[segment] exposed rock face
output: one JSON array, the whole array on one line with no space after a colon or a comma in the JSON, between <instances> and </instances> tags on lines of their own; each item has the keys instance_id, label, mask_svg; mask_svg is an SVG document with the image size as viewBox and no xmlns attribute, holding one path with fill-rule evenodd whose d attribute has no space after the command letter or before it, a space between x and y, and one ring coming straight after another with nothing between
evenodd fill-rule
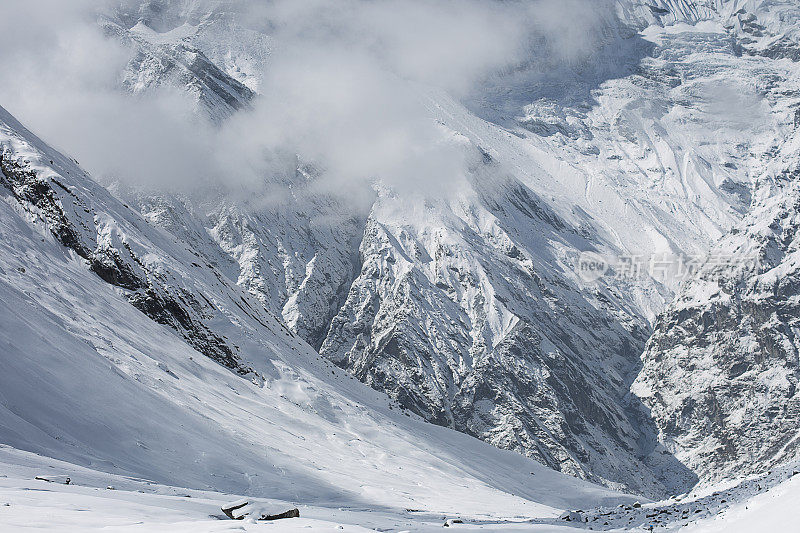
<instances>
[{"instance_id":1,"label":"exposed rock face","mask_svg":"<svg viewBox=\"0 0 800 533\"><path fill-rule=\"evenodd\" d=\"M130 48L133 55L125 70L121 87L133 93L139 93L159 87L181 87L194 96L199 110L219 123L247 105L254 95L253 91L238 80L224 72L194 45L182 41L174 42L161 42L153 30L140 23L129 30L114 21L103 19L102 24L105 33Z\"/></svg>"},{"instance_id":2,"label":"exposed rock face","mask_svg":"<svg viewBox=\"0 0 800 533\"><path fill-rule=\"evenodd\" d=\"M268 202L233 199L220 192L207 189L196 195L168 196L124 190L117 191L131 204L135 205L150 223L168 230L188 244L235 283L247 289L273 314L281 317L290 328L318 350L323 341L329 326L357 273L358 263L357 248L363 234L366 215L329 196L302 192L306 179L299 169L293 183L300 198L294 195Z\"/></svg>"},{"instance_id":3,"label":"exposed rock face","mask_svg":"<svg viewBox=\"0 0 800 533\"><path fill-rule=\"evenodd\" d=\"M72 161L52 150L22 127L17 121L0 108L0 183L30 216L40 221L59 242L87 261L87 266L106 282L119 288L133 305L156 322L170 327L198 351L240 374L249 374L251 370L238 353L238 347L221 335L219 325L224 313L210 301L215 299L210 288L192 280L186 269L203 269L198 255L185 250L183 266L160 261L158 257L158 243L163 236L146 234L153 231L131 211L126 218L114 212L98 211L95 206L99 199L123 212L128 210L114 200L106 190L90 181L83 171ZM147 230L136 239L132 235L143 228ZM234 306L249 305L246 301L234 301ZM38 167L31 166L31 159L35 159ZM223 287L224 280L217 278Z\"/></svg>"},{"instance_id":4,"label":"exposed rock face","mask_svg":"<svg viewBox=\"0 0 800 533\"><path fill-rule=\"evenodd\" d=\"M618 309L624 305L606 290L584 290L573 279L565 278L569 258L550 243L558 242L569 250L586 242L521 183L501 182L490 200L466 194L461 206L432 205L415 221L400 214L413 209L397 209L397 199L380 197L368 221L361 247L361 269L321 348L321 354L353 372L360 379L398 399L401 405L425 416L428 420L470 433L503 448L519 451L555 468L582 477L623 484L651 494L668 490L645 474L638 443L643 434L627 420L623 400L639 350L648 334L645 322ZM551 259L545 264L541 252L548 246L553 246ZM464 183L459 190L468 191L471 184Z\"/></svg>"},{"instance_id":5,"label":"exposed rock face","mask_svg":"<svg viewBox=\"0 0 800 533\"><path fill-rule=\"evenodd\" d=\"M784 62L768 64L760 91L781 115L781 132L750 171L754 178L751 194L752 201L746 217L709 251L694 277L682 287L674 302L659 316L643 357L644 367L631 388L659 429L659 441L706 482L732 475L755 473L797 456L800 431L800 406L797 391L798 378L797 303L798 294L797 249L800 170L798 166L797 109L800 99L796 74L778 74L774 67L785 64L790 72L797 72L797 66L787 61L797 61L799 8L794 2L757 2L747 5L728 2L720 8L723 24L733 39L734 50L747 64L754 64L747 56L773 58ZM735 115L737 106L730 106L728 112Z\"/></svg>"},{"instance_id":6,"label":"exposed rock face","mask_svg":"<svg viewBox=\"0 0 800 533\"><path fill-rule=\"evenodd\" d=\"M711 251L695 278L682 289L678 297L660 317L644 355L645 366L633 387L659 426L660 440L683 462L707 479L716 479L732 473L748 474L796 456L800 450L800 397L797 386L800 375L800 338L796 335L800 324L800 138L796 135L781 148L767 173L757 185L758 201L749 215Z\"/></svg>"},{"instance_id":7,"label":"exposed rock face","mask_svg":"<svg viewBox=\"0 0 800 533\"><path fill-rule=\"evenodd\" d=\"M669 456L684 448L662 449L649 433L649 414L631 414L623 396L638 368L636 356L649 332L645 316L659 304L647 304L634 295L649 284L638 279L631 288L616 280L592 290L570 278L566 250L590 250L612 226L629 253L636 248L637 237L610 220L616 215L597 204L585 208L593 216L587 226L571 225L534 192L511 181L488 187L484 178L459 187L467 198L427 209L403 207L403 199L381 195L371 215L360 249L362 269L320 352L430 420L474 434L501 447L517 450L563 471L652 493L685 489L698 479ZM624 190L624 211L635 210L668 241L670 250L698 254L751 207L749 178L764 171L770 148L790 130L785 95L793 90L792 71L760 59L743 59L738 34L694 29L660 34L634 71L618 79L606 80L593 93L599 104L592 109L549 97L527 107L519 125L547 140L546 149L561 160L581 162L593 170L595 195ZM745 71L755 87L741 90L731 106L720 87L739 78ZM694 10L689 22L717 16L715 11ZM413 212L417 218L397 217L397 212ZM696 141L717 137L707 145ZM693 192L676 190L689 184Z\"/></svg>"}]
</instances>

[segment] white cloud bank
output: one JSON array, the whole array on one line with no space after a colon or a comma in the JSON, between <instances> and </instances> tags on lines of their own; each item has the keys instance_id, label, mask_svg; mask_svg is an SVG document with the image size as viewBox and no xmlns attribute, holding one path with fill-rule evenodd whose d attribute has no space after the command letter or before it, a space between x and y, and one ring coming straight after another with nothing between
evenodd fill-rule
<instances>
[{"instance_id":1,"label":"white cloud bank","mask_svg":"<svg viewBox=\"0 0 800 533\"><path fill-rule=\"evenodd\" d=\"M445 139L422 94L439 90L461 98L490 74L518 67L537 55L560 61L582 57L593 48L600 9L609 3L584 0L303 0L242 1L186 0L167 1L7 0L0 24L0 103L47 140L76 157L94 174L150 183L186 184L203 180L252 185L283 171L281 163L296 154L326 170L322 185L333 191L359 191L378 178L394 186L428 187L464 173L466 149ZM217 128L197 117L186 94L177 88L130 95L120 89L120 76L132 52L102 35L97 24L97 12L111 13L122 4L126 13L151 19L158 30L169 29L212 9L237 12L240 23L271 35L277 44L268 62L253 109L244 110Z\"/></svg>"}]
</instances>

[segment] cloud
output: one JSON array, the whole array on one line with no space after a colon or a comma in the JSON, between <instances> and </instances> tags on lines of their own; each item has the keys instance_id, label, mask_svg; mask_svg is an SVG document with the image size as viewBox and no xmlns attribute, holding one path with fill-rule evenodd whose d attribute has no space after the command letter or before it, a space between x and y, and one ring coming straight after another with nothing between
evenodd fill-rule
<instances>
[{"instance_id":1,"label":"cloud","mask_svg":"<svg viewBox=\"0 0 800 533\"><path fill-rule=\"evenodd\" d=\"M144 95L131 95L121 90L121 76L133 53L131 49L103 34L97 22L98 9L109 6L110 2L38 0L13 0L5 5L0 29L0 103L36 133L59 149L75 157L97 176L116 175L150 184L174 180L187 180L209 166L211 159L207 154L211 141L211 129L197 119L191 99L180 88L156 90Z\"/></svg>"},{"instance_id":2,"label":"cloud","mask_svg":"<svg viewBox=\"0 0 800 533\"><path fill-rule=\"evenodd\" d=\"M599 3L580 0L275 0L264 2L238 0L110 1L13 0L0 25L0 103L55 145L76 157L97 176L114 176L137 183L182 186L208 181L250 189L263 187L264 180L280 184L299 157L323 171L314 187L327 193L364 194L378 180L394 188L438 193L463 176L472 151L462 138L443 128L432 109L431 95L464 96L490 75L528 63L540 56L569 62L590 52ZM133 51L101 34L96 21L98 12L112 13L130 26L141 18L160 32L201 20L204 13L235 13L238 25L269 34L275 40L254 105L221 125L211 125L194 114L194 103L181 88L152 90L135 96L121 91L120 76Z\"/></svg>"},{"instance_id":3,"label":"cloud","mask_svg":"<svg viewBox=\"0 0 800 533\"><path fill-rule=\"evenodd\" d=\"M461 180L476 149L437 122L432 98L464 97L489 76L525 65L546 54L549 63L569 62L590 53L599 26L597 6L606 2L587 3L583 0L496 1L492 0L275 0L267 4L251 3L244 8L249 26L270 33L277 43L260 85L262 93L254 104L254 111L234 118L225 128L231 139L247 138L250 156L237 153L236 160L249 162L246 168L256 168L264 146L272 153L295 152L325 168L326 178L320 185L334 191L360 190L377 179L395 189L435 194L446 191Z\"/></svg>"}]
</instances>

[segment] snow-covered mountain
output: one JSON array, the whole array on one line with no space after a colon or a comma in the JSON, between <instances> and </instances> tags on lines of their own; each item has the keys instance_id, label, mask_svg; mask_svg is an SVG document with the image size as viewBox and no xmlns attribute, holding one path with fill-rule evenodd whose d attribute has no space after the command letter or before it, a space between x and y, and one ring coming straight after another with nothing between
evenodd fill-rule
<instances>
[{"instance_id":1,"label":"snow-covered mountain","mask_svg":"<svg viewBox=\"0 0 800 533\"><path fill-rule=\"evenodd\" d=\"M4 112L0 118L6 243L2 258L6 310L27 309L3 330L9 353L28 353L8 375L7 413L8 443L58 458L196 488L257 493L272 482L282 487L281 500L351 501L366 467L376 476L364 491L392 507L423 496L409 485L424 468L447 470L440 460L449 453L466 469L466 453L479 454L486 469L468 472L498 499L512 493L562 509L583 498L588 486L548 473L548 478L580 488L574 500L546 499L546 486L522 495L535 462L573 476L650 497L674 494L733 474L756 473L796 456L796 349L793 271L800 94L800 6L794 1L716 0L565 2L583 33L574 43L548 32L537 34L521 60L490 72L463 92L397 76L390 79L436 129L427 142L459 157L459 171L439 185L381 177L336 191L314 153L281 154L283 167L244 185L202 177L187 187L144 187L103 175L96 184L74 162L45 145ZM217 132L242 116L257 115L274 52L286 46L272 21L254 20L247 1L123 1L97 15L104 37L131 52L115 90L145 99L165 88L183 90L195 103L198 123ZM111 435L128 435L141 423L154 431L169 418L183 420L164 441L137 439L135 448L73 428L88 427L69 415L111 401L111 385L88 400L65 378L58 389L39 380L36 374L95 375L125 391L118 412L100 410L89 426L108 425ZM391 457L412 457L416 470L381 478L387 458L376 451L399 442ZM511 455L400 413L401 409L515 453ZM580 267L585 254L606 259L604 275L587 277ZM51 351L83 354L48 370L45 358ZM60 334L38 347L39 321ZM145 422L133 412L145 403L162 418ZM176 451L197 438L204 442L182 458ZM530 5L544 19L552 4L543 0ZM320 477L331 490L307 489ZM294 465L290 446L306 450ZM170 463L154 461L166 445ZM265 441L272 470L261 464ZM342 423L353 431L332 439ZM751 253L762 261L751 269Z\"/></svg>"},{"instance_id":2,"label":"snow-covered mountain","mask_svg":"<svg viewBox=\"0 0 800 533\"><path fill-rule=\"evenodd\" d=\"M472 154L471 170L455 185L459 192L445 199L397 192L390 187L378 188L371 210L360 214L342 202L301 192L310 177L302 166L290 183L299 189L286 205L259 207L204 196L200 201L167 199L162 196L123 195L151 221L175 232L205 254L209 236L240 266L235 278L322 354L431 421L477 435L499 446L520 451L565 472L657 494L668 490L645 474L639 455L639 430L628 422L622 402L646 336L646 322L619 296L582 287L570 264L581 250L595 248L588 235L589 217L574 209L560 214L530 187L531 171L522 180L493 159L518 137L475 117L464 106L442 94L435 94L431 120L436 120ZM566 324L553 312L561 307L573 318ZM200 224L186 223L190 213L200 213ZM516 165L538 165L536 158L527 157ZM519 140L512 154L527 150ZM322 217L336 222L319 225ZM481 138L463 132L478 131ZM549 178L540 170L538 180Z\"/></svg>"},{"instance_id":3,"label":"snow-covered mountain","mask_svg":"<svg viewBox=\"0 0 800 533\"><path fill-rule=\"evenodd\" d=\"M659 426L651 424L628 391L641 368L640 357L655 320L682 280L650 271L631 278L615 271L596 282L583 280L575 269L581 251L651 262L661 258L700 257L750 210L753 179L765 172L769 154L794 126L792 46L797 9L792 2L616 2L582 5L598 12L590 55L567 65L534 60L488 78L467 96L457 99L432 87L415 88L447 142L461 147L470 163L446 196L377 185L365 209L315 187L324 172L299 161L293 175L269 176L261 195L243 197L228 192L156 193L115 185L111 189L152 223L172 233L232 282L246 288L263 306L328 359L430 421L466 432L570 474L652 495L684 490L696 482L696 474L658 443ZM183 87L198 100L198 110L220 123L257 97L262 69L269 67L270 50L281 43L238 17L242 4L226 2L131 2L101 19L106 33L137 50L123 77L122 88L142 94L163 84ZM292 191L268 202L277 188Z\"/></svg>"},{"instance_id":4,"label":"snow-covered mountain","mask_svg":"<svg viewBox=\"0 0 800 533\"><path fill-rule=\"evenodd\" d=\"M506 452L454 431L427 424L327 362L259 305L258 300L227 280L225 276L169 233L154 227L91 180L75 162L53 150L0 109L0 241L0 307L3 317L0 333L4 370L0 376L0 429L4 444L87 467L72 476L78 484L96 481L99 471L181 487L230 492L323 506L364 506L452 513L467 503L475 512L538 515L581 504L584 496L597 503L620 501L626 497L558 473L520 455Z\"/></svg>"},{"instance_id":5,"label":"snow-covered mountain","mask_svg":"<svg viewBox=\"0 0 800 533\"><path fill-rule=\"evenodd\" d=\"M694 279L684 286L675 300L659 318L644 355L645 365L633 388L657 422L660 432L659 439L683 462L707 479L719 479L732 474L754 473L797 456L798 448L798 421L797 258L797 228L800 205L798 190L800 136L795 133L774 152L764 176L759 177L755 187L756 199L750 213L710 251Z\"/></svg>"}]
</instances>

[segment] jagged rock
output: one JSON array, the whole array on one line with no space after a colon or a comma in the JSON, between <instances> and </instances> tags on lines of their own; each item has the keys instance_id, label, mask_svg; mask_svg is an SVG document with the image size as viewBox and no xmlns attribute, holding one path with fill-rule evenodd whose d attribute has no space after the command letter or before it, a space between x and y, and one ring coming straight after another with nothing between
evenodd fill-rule
<instances>
[{"instance_id":1,"label":"jagged rock","mask_svg":"<svg viewBox=\"0 0 800 533\"><path fill-rule=\"evenodd\" d=\"M258 520L265 521L272 521L281 519L294 518L299 518L300 514L299 509L295 508L278 514L262 514Z\"/></svg>"},{"instance_id":2,"label":"jagged rock","mask_svg":"<svg viewBox=\"0 0 800 533\"><path fill-rule=\"evenodd\" d=\"M728 474L742 475L759 472L765 468L799 455L797 433L800 429L799 358L800 342L795 334L799 318L800 264L798 260L800 220L800 139L797 132L780 147L756 187L757 204L739 226L714 247L695 278L683 288L677 298L660 317L644 354L645 365L632 389L642 400L659 426L660 438L677 457L706 479L713 480Z\"/></svg>"}]
</instances>

